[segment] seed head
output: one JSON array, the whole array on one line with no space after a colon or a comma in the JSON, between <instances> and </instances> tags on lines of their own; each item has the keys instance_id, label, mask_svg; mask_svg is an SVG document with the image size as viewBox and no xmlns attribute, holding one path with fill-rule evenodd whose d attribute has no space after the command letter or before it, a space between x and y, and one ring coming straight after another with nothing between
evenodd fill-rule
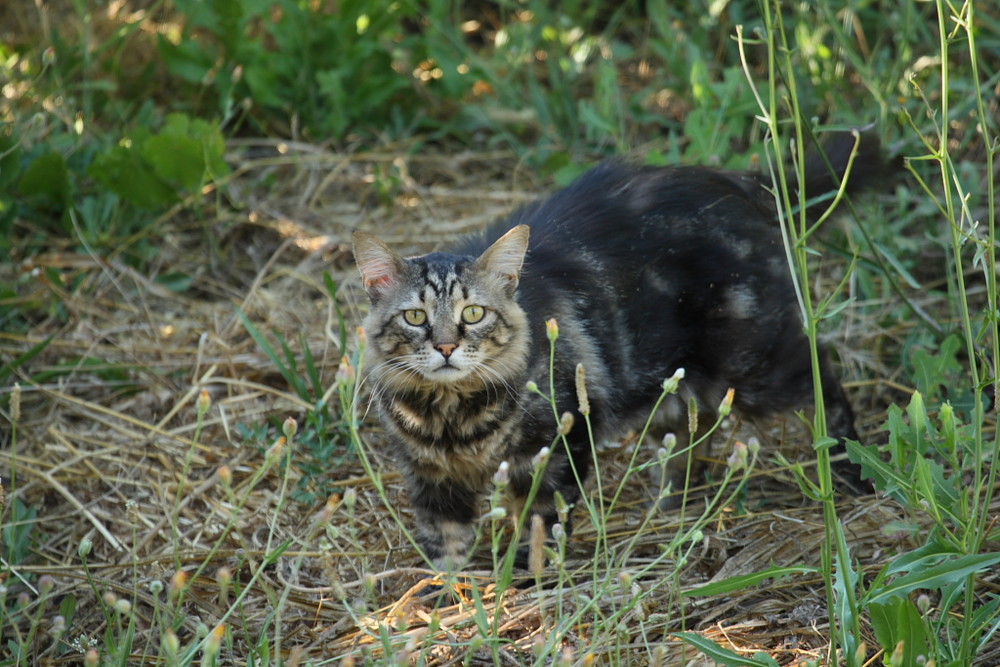
<instances>
[{"instance_id":1,"label":"seed head","mask_svg":"<svg viewBox=\"0 0 1000 667\"><path fill-rule=\"evenodd\" d=\"M532 466L534 470L538 470L546 465L551 454L549 447L546 446L541 448L537 454L532 458Z\"/></svg>"},{"instance_id":2,"label":"seed head","mask_svg":"<svg viewBox=\"0 0 1000 667\"><path fill-rule=\"evenodd\" d=\"M559 334L559 330L557 321L555 318L548 319L545 324L546 326L546 333L549 341L554 343L557 339Z\"/></svg>"},{"instance_id":3,"label":"seed head","mask_svg":"<svg viewBox=\"0 0 1000 667\"><path fill-rule=\"evenodd\" d=\"M694 434L698 428L698 405L695 398L692 396L688 402L688 423L689 433Z\"/></svg>"},{"instance_id":4,"label":"seed head","mask_svg":"<svg viewBox=\"0 0 1000 667\"><path fill-rule=\"evenodd\" d=\"M353 510L357 503L358 496L357 495L357 491L355 487L350 487L344 492L343 501L344 506L348 511Z\"/></svg>"},{"instance_id":5,"label":"seed head","mask_svg":"<svg viewBox=\"0 0 1000 667\"><path fill-rule=\"evenodd\" d=\"M665 393L673 394L677 391L680 381L685 377L685 370L682 368L678 368L671 377L663 381L663 389Z\"/></svg>"},{"instance_id":6,"label":"seed head","mask_svg":"<svg viewBox=\"0 0 1000 667\"><path fill-rule=\"evenodd\" d=\"M52 637L57 638L61 637L66 628L66 624L65 617L61 615L57 615L53 617L49 630L49 633Z\"/></svg>"},{"instance_id":7,"label":"seed head","mask_svg":"<svg viewBox=\"0 0 1000 667\"><path fill-rule=\"evenodd\" d=\"M224 637L226 627L224 623L221 623L214 627L207 637L203 651L203 664L213 664L221 649L221 644Z\"/></svg>"},{"instance_id":8,"label":"seed head","mask_svg":"<svg viewBox=\"0 0 1000 667\"><path fill-rule=\"evenodd\" d=\"M749 452L746 444L741 441L736 441L734 445L733 451L727 460L727 464L730 469L734 471L747 468Z\"/></svg>"},{"instance_id":9,"label":"seed head","mask_svg":"<svg viewBox=\"0 0 1000 667\"><path fill-rule=\"evenodd\" d=\"M493 476L493 482L498 490L503 490L509 482L509 461L502 461L499 465L497 470Z\"/></svg>"},{"instance_id":10,"label":"seed head","mask_svg":"<svg viewBox=\"0 0 1000 667\"><path fill-rule=\"evenodd\" d=\"M557 431L559 435L568 435L574 426L575 420L573 413L567 411L562 414Z\"/></svg>"},{"instance_id":11,"label":"seed head","mask_svg":"<svg viewBox=\"0 0 1000 667\"><path fill-rule=\"evenodd\" d=\"M587 416L590 414L590 407L588 394L586 386L586 375L585 368L582 363L578 363L576 369L575 382L580 414Z\"/></svg>"},{"instance_id":12,"label":"seed head","mask_svg":"<svg viewBox=\"0 0 1000 667\"><path fill-rule=\"evenodd\" d=\"M168 599L172 600L176 600L185 588L189 578L189 574L183 570L177 570L171 578L168 588Z\"/></svg>"},{"instance_id":13,"label":"seed head","mask_svg":"<svg viewBox=\"0 0 1000 667\"><path fill-rule=\"evenodd\" d=\"M497 506L492 508L483 518L484 520L493 521L499 521L504 520L507 516L507 512L505 507L501 506Z\"/></svg>"},{"instance_id":14,"label":"seed head","mask_svg":"<svg viewBox=\"0 0 1000 667\"><path fill-rule=\"evenodd\" d=\"M232 484L232 471L228 465L223 464L218 467L215 474L225 487L230 488Z\"/></svg>"},{"instance_id":15,"label":"seed head","mask_svg":"<svg viewBox=\"0 0 1000 667\"><path fill-rule=\"evenodd\" d=\"M356 379L356 371L347 355L343 355L335 377L336 382L343 384L350 384Z\"/></svg>"},{"instance_id":16,"label":"seed head","mask_svg":"<svg viewBox=\"0 0 1000 667\"><path fill-rule=\"evenodd\" d=\"M297 422L293 417L289 416L284 421L282 425L282 432L288 441L292 440L297 432Z\"/></svg>"},{"instance_id":17,"label":"seed head","mask_svg":"<svg viewBox=\"0 0 1000 667\"><path fill-rule=\"evenodd\" d=\"M364 347L367 343L367 334L365 328L362 326L358 326L356 330L356 336L358 341L359 347Z\"/></svg>"},{"instance_id":18,"label":"seed head","mask_svg":"<svg viewBox=\"0 0 1000 667\"><path fill-rule=\"evenodd\" d=\"M287 442L286 437L281 436L268 449L265 455L265 459L270 462L277 460L281 455Z\"/></svg>"},{"instance_id":19,"label":"seed head","mask_svg":"<svg viewBox=\"0 0 1000 667\"><path fill-rule=\"evenodd\" d=\"M179 639L173 630L168 629L164 634L162 641L162 644L165 649L168 656L175 656L179 653L180 644Z\"/></svg>"},{"instance_id":20,"label":"seed head","mask_svg":"<svg viewBox=\"0 0 1000 667\"><path fill-rule=\"evenodd\" d=\"M91 648L85 653L84 663L83 663L85 667L97 667L100 663L100 657L99 652L95 649Z\"/></svg>"},{"instance_id":21,"label":"seed head","mask_svg":"<svg viewBox=\"0 0 1000 667\"><path fill-rule=\"evenodd\" d=\"M202 389L196 403L196 409L199 417L203 417L209 410L211 406L211 398L207 389Z\"/></svg>"},{"instance_id":22,"label":"seed head","mask_svg":"<svg viewBox=\"0 0 1000 667\"><path fill-rule=\"evenodd\" d=\"M889 665L895 667L903 665L905 642L904 640L899 640L894 649L890 658Z\"/></svg>"},{"instance_id":23,"label":"seed head","mask_svg":"<svg viewBox=\"0 0 1000 667\"><path fill-rule=\"evenodd\" d=\"M855 652L855 658L856 664L865 664L867 657L867 646L865 642L861 641L858 646Z\"/></svg>"},{"instance_id":24,"label":"seed head","mask_svg":"<svg viewBox=\"0 0 1000 667\"><path fill-rule=\"evenodd\" d=\"M220 588L226 590L230 586L232 579L232 572L230 568L226 566L221 566L216 573L216 581Z\"/></svg>"},{"instance_id":25,"label":"seed head","mask_svg":"<svg viewBox=\"0 0 1000 667\"><path fill-rule=\"evenodd\" d=\"M538 514L532 514L529 538L528 568L535 576L540 575L544 568L545 562L544 550L543 549L546 536L544 519Z\"/></svg>"},{"instance_id":26,"label":"seed head","mask_svg":"<svg viewBox=\"0 0 1000 667\"><path fill-rule=\"evenodd\" d=\"M556 511L560 521L564 523L567 521L568 515L571 508L560 491L556 490L554 494L554 503Z\"/></svg>"},{"instance_id":27,"label":"seed head","mask_svg":"<svg viewBox=\"0 0 1000 667\"><path fill-rule=\"evenodd\" d=\"M730 414L735 394L735 389L730 387L727 391L725 396L719 406L718 413L720 417L725 417Z\"/></svg>"},{"instance_id":28,"label":"seed head","mask_svg":"<svg viewBox=\"0 0 1000 667\"><path fill-rule=\"evenodd\" d=\"M93 545L92 541L88 538L84 536L79 543L77 552L79 557L85 560L90 553Z\"/></svg>"}]
</instances>

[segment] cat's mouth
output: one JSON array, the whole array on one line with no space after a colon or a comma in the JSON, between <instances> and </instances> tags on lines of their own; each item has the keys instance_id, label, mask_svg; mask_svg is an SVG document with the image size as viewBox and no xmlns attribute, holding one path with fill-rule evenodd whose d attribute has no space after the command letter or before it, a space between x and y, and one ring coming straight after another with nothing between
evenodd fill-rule
<instances>
[{"instance_id":1,"label":"cat's mouth","mask_svg":"<svg viewBox=\"0 0 1000 667\"><path fill-rule=\"evenodd\" d=\"M433 379L443 379L445 378L452 379L460 375L464 375L465 371L464 369L454 364L449 360L445 360L440 365L432 369L430 373Z\"/></svg>"}]
</instances>

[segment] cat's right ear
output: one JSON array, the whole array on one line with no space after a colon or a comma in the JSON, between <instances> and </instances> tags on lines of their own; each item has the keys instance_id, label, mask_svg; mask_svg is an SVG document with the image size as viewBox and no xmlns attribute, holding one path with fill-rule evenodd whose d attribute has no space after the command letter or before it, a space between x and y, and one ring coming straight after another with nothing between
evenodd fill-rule
<instances>
[{"instance_id":1,"label":"cat's right ear","mask_svg":"<svg viewBox=\"0 0 1000 667\"><path fill-rule=\"evenodd\" d=\"M363 280L364 287L370 299L373 303L400 283L404 265L403 259L375 236L365 231L355 231L353 235L353 246L355 259Z\"/></svg>"}]
</instances>

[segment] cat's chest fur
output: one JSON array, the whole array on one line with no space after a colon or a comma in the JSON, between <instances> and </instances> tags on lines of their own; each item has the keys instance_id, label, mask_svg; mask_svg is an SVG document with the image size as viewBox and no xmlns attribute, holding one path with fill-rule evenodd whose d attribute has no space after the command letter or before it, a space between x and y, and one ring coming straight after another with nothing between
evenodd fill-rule
<instances>
[{"instance_id":1,"label":"cat's chest fur","mask_svg":"<svg viewBox=\"0 0 1000 667\"><path fill-rule=\"evenodd\" d=\"M444 479L454 477L483 478L492 474L505 456L507 443L518 438L521 414L517 405L518 398L515 393L490 387L461 391L428 388L422 391L404 392L380 400L381 417L395 436L406 443L406 451L402 453L411 468L418 470L426 477Z\"/></svg>"}]
</instances>

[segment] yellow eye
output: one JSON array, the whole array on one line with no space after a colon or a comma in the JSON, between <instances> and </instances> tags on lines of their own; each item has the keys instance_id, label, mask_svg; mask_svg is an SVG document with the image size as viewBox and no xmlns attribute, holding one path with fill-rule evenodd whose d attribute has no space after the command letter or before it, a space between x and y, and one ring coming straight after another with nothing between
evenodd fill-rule
<instances>
[{"instance_id":1,"label":"yellow eye","mask_svg":"<svg viewBox=\"0 0 1000 667\"><path fill-rule=\"evenodd\" d=\"M482 320L485 314L485 308L477 305L470 305L463 309L461 316L463 322L469 324L474 324Z\"/></svg>"},{"instance_id":2,"label":"yellow eye","mask_svg":"<svg viewBox=\"0 0 1000 667\"><path fill-rule=\"evenodd\" d=\"M413 326L420 326L424 324L427 318L425 311L418 309L411 309L403 311L404 320L409 324Z\"/></svg>"}]
</instances>

